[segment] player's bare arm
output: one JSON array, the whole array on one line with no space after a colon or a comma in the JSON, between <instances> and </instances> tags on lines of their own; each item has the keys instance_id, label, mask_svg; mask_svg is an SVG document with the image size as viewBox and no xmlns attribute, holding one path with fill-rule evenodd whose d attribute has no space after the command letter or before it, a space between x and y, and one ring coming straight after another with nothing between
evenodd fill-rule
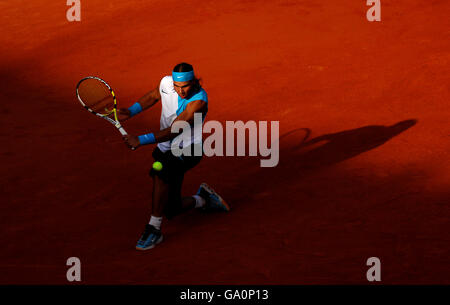
<instances>
[{"instance_id":1,"label":"player's bare arm","mask_svg":"<svg viewBox=\"0 0 450 305\"><path fill-rule=\"evenodd\" d=\"M158 87L150 91L138 100L143 110L145 110L151 107L157 103L161 98L160 92Z\"/></svg>"},{"instance_id":2,"label":"player's bare arm","mask_svg":"<svg viewBox=\"0 0 450 305\"><path fill-rule=\"evenodd\" d=\"M118 117L119 121L124 121L130 118L136 114L149 108L156 104L161 98L158 86L157 88L154 89L150 91L143 96L134 104L129 108L122 108L118 110Z\"/></svg>"}]
</instances>

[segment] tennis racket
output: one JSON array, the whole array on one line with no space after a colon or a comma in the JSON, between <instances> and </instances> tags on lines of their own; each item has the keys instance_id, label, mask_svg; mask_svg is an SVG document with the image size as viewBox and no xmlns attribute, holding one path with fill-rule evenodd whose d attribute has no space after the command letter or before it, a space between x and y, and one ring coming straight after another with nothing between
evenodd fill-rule
<instances>
[{"instance_id":1,"label":"tennis racket","mask_svg":"<svg viewBox=\"0 0 450 305\"><path fill-rule=\"evenodd\" d=\"M93 114L106 120L115 126L124 137L128 135L120 123L117 116L117 102L115 94L111 87L105 81L100 78L92 76L88 76L79 81L76 87L76 94L79 101L83 106L86 109Z\"/></svg>"}]
</instances>

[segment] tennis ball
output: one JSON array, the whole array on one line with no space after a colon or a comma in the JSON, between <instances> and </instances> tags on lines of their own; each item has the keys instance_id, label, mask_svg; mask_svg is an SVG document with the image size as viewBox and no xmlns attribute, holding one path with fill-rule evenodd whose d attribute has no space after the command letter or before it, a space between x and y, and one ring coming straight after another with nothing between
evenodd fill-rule
<instances>
[{"instance_id":1,"label":"tennis ball","mask_svg":"<svg viewBox=\"0 0 450 305\"><path fill-rule=\"evenodd\" d=\"M154 161L152 168L153 166L153 169L157 171L161 171L163 167L162 163L158 161L156 161L155 163Z\"/></svg>"}]
</instances>

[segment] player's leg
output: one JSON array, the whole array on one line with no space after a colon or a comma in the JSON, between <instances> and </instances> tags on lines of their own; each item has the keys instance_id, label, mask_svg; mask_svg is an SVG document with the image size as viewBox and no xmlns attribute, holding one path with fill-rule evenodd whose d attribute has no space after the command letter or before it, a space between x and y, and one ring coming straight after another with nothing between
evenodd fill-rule
<instances>
[{"instance_id":1,"label":"player's leg","mask_svg":"<svg viewBox=\"0 0 450 305\"><path fill-rule=\"evenodd\" d=\"M196 201L193 196L188 196L190 197L182 197L182 208L183 212L195 208L196 204Z\"/></svg>"},{"instance_id":2,"label":"player's leg","mask_svg":"<svg viewBox=\"0 0 450 305\"><path fill-rule=\"evenodd\" d=\"M199 188L196 194L183 200L183 205L186 208L201 208L205 210L212 210L229 211L230 209L229 205L224 201L222 197L209 186L205 183L202 183ZM190 146L191 154L190 156L184 158L184 168L185 172L186 172L196 166L201 160L203 156L195 156L194 152L199 149L195 145L202 145L200 144L194 144ZM200 147L200 151L204 148Z\"/></svg>"},{"instance_id":3,"label":"player's leg","mask_svg":"<svg viewBox=\"0 0 450 305\"><path fill-rule=\"evenodd\" d=\"M191 156L186 156L182 158L177 158L170 164L176 164L176 167L172 167L170 172L168 200L163 212L168 219L170 219L191 209L204 207L207 202L197 194L192 196L184 197L181 196L182 185L184 180L184 176L186 172L196 166L201 161L201 157Z\"/></svg>"},{"instance_id":4,"label":"player's leg","mask_svg":"<svg viewBox=\"0 0 450 305\"><path fill-rule=\"evenodd\" d=\"M163 181L163 179L156 175L154 175L153 177L152 175L153 181L152 206L152 216L158 217L158 218L163 216L163 212L165 205L168 201L169 197L169 184Z\"/></svg>"},{"instance_id":5,"label":"player's leg","mask_svg":"<svg viewBox=\"0 0 450 305\"><path fill-rule=\"evenodd\" d=\"M180 158L172 155L168 156L171 167L169 169L170 172L169 177L169 192L167 204L164 213L168 219L185 212L193 208L203 208L206 204L205 199L198 194L186 197L181 197L181 190L184 179L184 175L190 170L200 163L202 156L194 156L194 147L191 146L191 156L186 156L184 155Z\"/></svg>"},{"instance_id":6,"label":"player's leg","mask_svg":"<svg viewBox=\"0 0 450 305\"><path fill-rule=\"evenodd\" d=\"M152 210L150 220L146 226L140 238L137 243L136 248L138 250L146 250L150 249L154 247L163 240L163 236L161 230L162 218L163 210L167 203L169 195L169 185L158 176L152 176L153 180L152 206Z\"/></svg>"},{"instance_id":7,"label":"player's leg","mask_svg":"<svg viewBox=\"0 0 450 305\"><path fill-rule=\"evenodd\" d=\"M160 173L153 170L149 171L153 181L152 204L152 211L149 223L145 227L144 231L137 243L136 248L138 250L147 250L152 248L163 240L163 236L161 232L162 217L164 209L167 204L169 196L169 187L167 169L164 170L164 165L163 166L163 172ZM157 148L156 147L152 154L155 161L160 161L169 168L166 155Z\"/></svg>"},{"instance_id":8,"label":"player's leg","mask_svg":"<svg viewBox=\"0 0 450 305\"><path fill-rule=\"evenodd\" d=\"M204 207L206 203L205 199L197 194L195 195L190 196L186 197L183 197L181 201L182 203L182 208L183 212L194 208L202 208ZM190 147L191 152L191 156L185 156L183 159L183 172L185 173L187 172L199 164L202 159L202 155L200 156L195 156L194 153L194 147L192 144Z\"/></svg>"},{"instance_id":9,"label":"player's leg","mask_svg":"<svg viewBox=\"0 0 450 305\"><path fill-rule=\"evenodd\" d=\"M221 196L216 193L211 187L204 183L202 183L199 188L196 194L188 197L183 197L181 200L181 212L184 212L193 208L201 208L207 210L212 210L229 211L230 209L229 205L223 200ZM189 149L191 150L190 156L183 156L182 161L183 161L177 169L183 168L183 173L179 175L183 177L185 172L186 173L200 163L202 156L198 156L194 155L195 149L194 145L191 145ZM182 178L180 182L177 194L181 194L181 190Z\"/></svg>"}]
</instances>

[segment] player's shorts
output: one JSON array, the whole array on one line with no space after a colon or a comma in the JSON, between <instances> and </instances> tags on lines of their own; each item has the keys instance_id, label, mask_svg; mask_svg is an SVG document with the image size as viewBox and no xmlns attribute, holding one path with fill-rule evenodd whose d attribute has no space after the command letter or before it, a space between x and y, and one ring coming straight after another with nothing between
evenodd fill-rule
<instances>
[{"instance_id":1,"label":"player's shorts","mask_svg":"<svg viewBox=\"0 0 450 305\"><path fill-rule=\"evenodd\" d=\"M155 162L158 161L162 163L162 170L158 171L152 168L150 171L150 176L157 176L169 185L169 199L164 208L164 214L169 219L174 217L182 211L181 191L184 174L190 169L196 166L201 160L202 156L193 156L194 145L191 145L191 156L185 156L177 157L173 155L171 151L162 152L157 146L152 153Z\"/></svg>"}]
</instances>

